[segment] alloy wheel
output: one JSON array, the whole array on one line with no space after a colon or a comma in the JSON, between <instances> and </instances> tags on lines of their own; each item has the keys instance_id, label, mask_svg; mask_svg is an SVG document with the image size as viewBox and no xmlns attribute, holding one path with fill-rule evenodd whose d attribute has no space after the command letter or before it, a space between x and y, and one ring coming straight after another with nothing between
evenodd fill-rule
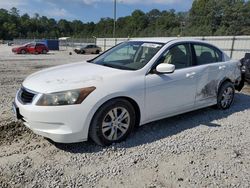
<instances>
[{"instance_id":1,"label":"alloy wheel","mask_svg":"<svg viewBox=\"0 0 250 188\"><path fill-rule=\"evenodd\" d=\"M105 138L110 141L114 141L119 140L122 136L126 134L129 128L130 122L130 115L128 111L123 107L117 107L112 109L106 114L106 115L103 120L102 125L102 133Z\"/></svg>"},{"instance_id":2,"label":"alloy wheel","mask_svg":"<svg viewBox=\"0 0 250 188\"><path fill-rule=\"evenodd\" d=\"M222 94L221 105L224 109L225 108L229 105L230 105L233 99L233 93L234 93L232 88L231 87L227 87Z\"/></svg>"}]
</instances>

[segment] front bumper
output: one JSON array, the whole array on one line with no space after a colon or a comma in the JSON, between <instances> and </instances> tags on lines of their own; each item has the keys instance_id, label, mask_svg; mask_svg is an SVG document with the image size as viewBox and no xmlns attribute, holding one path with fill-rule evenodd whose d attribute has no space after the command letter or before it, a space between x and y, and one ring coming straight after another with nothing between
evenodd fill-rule
<instances>
[{"instance_id":1,"label":"front bumper","mask_svg":"<svg viewBox=\"0 0 250 188\"><path fill-rule=\"evenodd\" d=\"M23 121L24 125L30 129L35 133L42 136L50 139L55 142L64 143L70 143L86 141L88 138L88 129L89 123L86 123L88 113L83 110L81 105L57 106L51 106L47 107L43 106L36 106L35 104L37 100L32 101L34 104L21 104L16 96L14 104L16 108L16 116Z\"/></svg>"}]
</instances>

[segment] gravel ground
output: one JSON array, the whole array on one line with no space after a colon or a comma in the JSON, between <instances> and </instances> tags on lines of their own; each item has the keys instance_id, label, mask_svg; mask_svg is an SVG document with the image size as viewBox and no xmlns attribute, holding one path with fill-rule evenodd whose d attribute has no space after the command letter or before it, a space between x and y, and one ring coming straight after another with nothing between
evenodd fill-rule
<instances>
[{"instance_id":1,"label":"gravel ground","mask_svg":"<svg viewBox=\"0 0 250 188\"><path fill-rule=\"evenodd\" d=\"M0 175L0 187L250 187L250 88L246 87L243 92L237 94L233 105L231 109L224 111L208 108L148 124L139 128L124 142L107 147L96 146L92 141L74 144L57 144L34 134L19 123L14 122L11 110L11 103L17 90L25 77L31 73L44 68L56 65L79 61L91 58L90 55L83 56L74 54L69 56L67 51L53 52L48 55L15 55L10 52L10 48L2 45L0 49Z\"/></svg>"}]
</instances>

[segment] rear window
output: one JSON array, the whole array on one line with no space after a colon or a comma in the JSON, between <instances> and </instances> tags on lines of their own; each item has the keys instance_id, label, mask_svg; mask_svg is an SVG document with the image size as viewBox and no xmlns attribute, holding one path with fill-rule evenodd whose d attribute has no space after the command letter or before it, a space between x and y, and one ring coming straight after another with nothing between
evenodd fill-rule
<instances>
[{"instance_id":1,"label":"rear window","mask_svg":"<svg viewBox=\"0 0 250 188\"><path fill-rule=\"evenodd\" d=\"M200 65L212 63L221 62L223 61L222 54L220 51L215 48L214 47L200 44L195 44L194 47L195 52L196 56L196 59L197 65Z\"/></svg>"}]
</instances>

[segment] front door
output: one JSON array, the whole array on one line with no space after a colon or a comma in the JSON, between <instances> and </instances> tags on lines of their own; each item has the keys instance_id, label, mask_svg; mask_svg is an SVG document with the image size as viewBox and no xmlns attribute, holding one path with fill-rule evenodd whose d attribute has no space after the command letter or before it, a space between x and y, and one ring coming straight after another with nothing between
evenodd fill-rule
<instances>
[{"instance_id":1,"label":"front door","mask_svg":"<svg viewBox=\"0 0 250 188\"><path fill-rule=\"evenodd\" d=\"M191 50L189 44L178 44L166 50L156 64L165 63L175 64L176 69L173 73L169 74L165 74L151 73L146 75L145 82L146 87L145 100L145 106L147 114L147 120L157 119L173 114L179 113L194 107L197 80L196 73L191 66L192 65Z\"/></svg>"}]
</instances>

